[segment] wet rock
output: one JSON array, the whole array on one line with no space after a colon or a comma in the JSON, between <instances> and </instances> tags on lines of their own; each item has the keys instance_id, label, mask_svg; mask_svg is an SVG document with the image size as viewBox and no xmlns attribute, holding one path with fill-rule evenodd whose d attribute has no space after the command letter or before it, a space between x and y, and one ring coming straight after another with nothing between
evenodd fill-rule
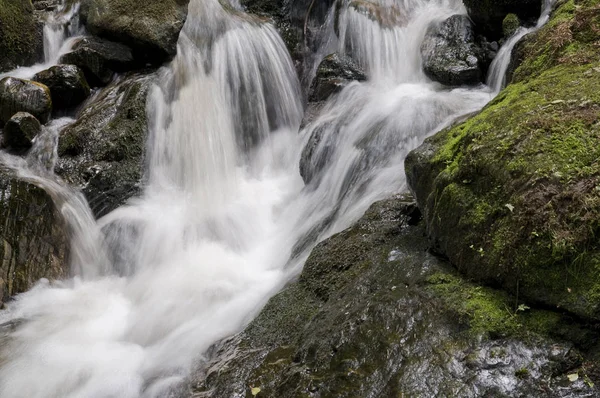
<instances>
[{"instance_id":1,"label":"wet rock","mask_svg":"<svg viewBox=\"0 0 600 398\"><path fill-rule=\"evenodd\" d=\"M447 265L427 252L427 243L422 226L410 226L410 215L414 209L408 198L397 197L373 205L356 225L317 245L308 259L299 280L272 298L254 321L241 333L215 346L190 386L188 396L217 397L251 397L251 388L259 388L262 397L348 397L447 396L473 397L490 396L504 397L521 396L551 397L568 372L583 366L582 353L571 344L532 332L533 318L561 319L561 315L530 309L529 313L506 311L513 298L498 291L469 283L447 269ZM598 393L593 387L566 384L563 396L583 397ZM593 343L598 333L589 331L586 340Z\"/></svg>"},{"instance_id":2,"label":"wet rock","mask_svg":"<svg viewBox=\"0 0 600 398\"><path fill-rule=\"evenodd\" d=\"M160 64L172 58L176 54L178 37L187 16L187 8L189 0L169 0L157 1L135 0L83 0L81 4L80 15L87 28L92 34L125 44L132 48L135 58L153 64Z\"/></svg>"},{"instance_id":3,"label":"wet rock","mask_svg":"<svg viewBox=\"0 0 600 398\"><path fill-rule=\"evenodd\" d=\"M147 132L146 97L151 81L151 76L134 74L115 82L103 89L80 111L77 121L62 131L59 140L58 153L60 157L55 171L72 185L81 187L95 215L99 217L113 210L139 191L143 167L143 156Z\"/></svg>"},{"instance_id":4,"label":"wet rock","mask_svg":"<svg viewBox=\"0 0 600 398\"><path fill-rule=\"evenodd\" d=\"M476 31L493 40L499 39L503 36L502 23L507 14L513 13L518 16L521 20L534 22L539 16L541 12L542 4L542 0L463 0L470 17L474 22Z\"/></svg>"},{"instance_id":5,"label":"wet rock","mask_svg":"<svg viewBox=\"0 0 600 398\"><path fill-rule=\"evenodd\" d=\"M19 181L4 173L0 173L0 217L3 221L0 226L0 306L11 296L26 291L42 278L53 280L67 277L69 272L67 259L68 255L68 244L64 224L51 199L44 191L28 183Z\"/></svg>"},{"instance_id":6,"label":"wet rock","mask_svg":"<svg viewBox=\"0 0 600 398\"><path fill-rule=\"evenodd\" d=\"M39 134L42 128L40 122L31 114L24 112L18 112L5 124L2 135L3 141L2 140L3 147L6 147L14 149L27 149L31 147L33 138Z\"/></svg>"},{"instance_id":7,"label":"wet rock","mask_svg":"<svg viewBox=\"0 0 600 398\"><path fill-rule=\"evenodd\" d=\"M135 62L130 48L122 44L92 37L86 37L78 41L73 47L73 51L62 56L60 60L60 64L70 64L75 65L82 69L88 82L94 86L103 86L109 83L116 72L124 72L135 68L137 64Z\"/></svg>"},{"instance_id":8,"label":"wet rock","mask_svg":"<svg viewBox=\"0 0 600 398\"><path fill-rule=\"evenodd\" d=\"M503 21L502 26L504 37L507 38L511 36L517 31L520 26L520 22L519 17L515 14L511 13L506 16Z\"/></svg>"},{"instance_id":9,"label":"wet rock","mask_svg":"<svg viewBox=\"0 0 600 398\"><path fill-rule=\"evenodd\" d=\"M383 27L388 28L404 25L408 22L406 15L404 15L395 7L388 4L384 6L365 0L355 0L350 3L348 7L366 16Z\"/></svg>"},{"instance_id":10,"label":"wet rock","mask_svg":"<svg viewBox=\"0 0 600 398\"><path fill-rule=\"evenodd\" d=\"M423 146L406 158L407 178L427 222L428 232L437 251L446 255L459 270L472 278L502 287L528 300L573 313L592 322L600 321L600 275L597 271L600 247L597 228L600 223L600 163L600 147L596 145L600 132L600 74L594 71L598 64L594 41L600 39L600 34L590 26L591 5L585 5L573 13L572 3L568 2L555 11L551 21L528 40L520 50L522 61L513 75L513 82L479 114L428 139ZM580 36L574 35L569 46L551 40L570 26L578 26L586 32Z\"/></svg>"},{"instance_id":11,"label":"wet rock","mask_svg":"<svg viewBox=\"0 0 600 398\"><path fill-rule=\"evenodd\" d=\"M476 44L472 25L468 17L464 15L453 15L439 25L429 29L421 47L421 51L425 73L432 79L451 86L479 84L482 80L483 74L482 68L485 63L482 59L482 52Z\"/></svg>"},{"instance_id":12,"label":"wet rock","mask_svg":"<svg viewBox=\"0 0 600 398\"><path fill-rule=\"evenodd\" d=\"M91 91L84 74L80 68L74 65L57 65L38 73L34 76L33 80L41 83L47 86L50 90L54 109L61 109L70 108L79 105L89 96Z\"/></svg>"},{"instance_id":13,"label":"wet rock","mask_svg":"<svg viewBox=\"0 0 600 398\"><path fill-rule=\"evenodd\" d=\"M324 101L333 94L337 93L348 84L353 81L363 81L367 80L367 76L356 63L347 57L334 53L325 57L318 67L316 76L311 85L309 99L312 102Z\"/></svg>"},{"instance_id":14,"label":"wet rock","mask_svg":"<svg viewBox=\"0 0 600 398\"><path fill-rule=\"evenodd\" d=\"M19 66L24 66L31 65L42 60L44 55L43 40L43 24L38 22L34 16L32 4L29 0L0 0L0 72L9 71Z\"/></svg>"},{"instance_id":15,"label":"wet rock","mask_svg":"<svg viewBox=\"0 0 600 398\"><path fill-rule=\"evenodd\" d=\"M6 123L12 116L18 112L28 112L37 118L40 122L45 123L48 121L52 110L52 103L50 91L46 86L40 83L9 77L0 80L0 125Z\"/></svg>"}]
</instances>

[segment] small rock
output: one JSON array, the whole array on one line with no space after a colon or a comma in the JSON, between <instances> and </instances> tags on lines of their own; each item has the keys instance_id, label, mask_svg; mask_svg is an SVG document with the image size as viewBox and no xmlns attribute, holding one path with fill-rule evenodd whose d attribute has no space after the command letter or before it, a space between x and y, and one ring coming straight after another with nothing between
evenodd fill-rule
<instances>
[{"instance_id":1,"label":"small rock","mask_svg":"<svg viewBox=\"0 0 600 398\"><path fill-rule=\"evenodd\" d=\"M6 123L3 132L3 147L8 147L14 149L27 149L31 147L33 138L41 131L41 124L34 116L29 113L23 112L18 112Z\"/></svg>"},{"instance_id":2,"label":"small rock","mask_svg":"<svg viewBox=\"0 0 600 398\"><path fill-rule=\"evenodd\" d=\"M111 80L115 72L124 72L135 68L136 64L132 55L131 49L125 45L105 40L92 37L86 37L77 42L73 48L73 51L62 56L60 60L60 64L71 64L80 67L83 71L89 83L93 85L102 86L107 85Z\"/></svg>"},{"instance_id":3,"label":"small rock","mask_svg":"<svg viewBox=\"0 0 600 398\"><path fill-rule=\"evenodd\" d=\"M507 38L511 37L519 28L521 23L520 22L519 18L516 14L510 13L504 19L502 25L504 37Z\"/></svg>"},{"instance_id":4,"label":"small rock","mask_svg":"<svg viewBox=\"0 0 600 398\"><path fill-rule=\"evenodd\" d=\"M47 86L50 90L53 103L55 109L68 108L79 105L82 102L89 96L91 91L84 74L80 68L74 65L56 65L35 75L33 80L41 83Z\"/></svg>"},{"instance_id":5,"label":"small rock","mask_svg":"<svg viewBox=\"0 0 600 398\"><path fill-rule=\"evenodd\" d=\"M334 53L327 56L321 63L318 68L316 76L311 85L309 99L312 102L324 101L331 95L336 93L352 81L363 81L367 79L365 72L361 70L357 64L349 58Z\"/></svg>"},{"instance_id":6,"label":"small rock","mask_svg":"<svg viewBox=\"0 0 600 398\"><path fill-rule=\"evenodd\" d=\"M432 79L444 84L452 86L463 85L475 85L480 83L483 75L481 57L481 50L476 46L472 23L466 15L453 15L439 25L429 29L421 47L421 51L425 73Z\"/></svg>"},{"instance_id":7,"label":"small rock","mask_svg":"<svg viewBox=\"0 0 600 398\"><path fill-rule=\"evenodd\" d=\"M10 77L0 80L0 125L6 123L12 116L18 112L28 112L38 119L41 123L46 123L49 119L52 109L52 103L50 91L46 86L41 83Z\"/></svg>"}]
</instances>

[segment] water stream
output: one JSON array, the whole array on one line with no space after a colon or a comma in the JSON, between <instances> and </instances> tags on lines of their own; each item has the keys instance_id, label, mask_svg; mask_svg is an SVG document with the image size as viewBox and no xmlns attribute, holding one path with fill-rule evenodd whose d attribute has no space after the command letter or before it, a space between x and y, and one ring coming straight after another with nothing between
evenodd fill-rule
<instances>
[{"instance_id":1,"label":"water stream","mask_svg":"<svg viewBox=\"0 0 600 398\"><path fill-rule=\"evenodd\" d=\"M204 353L213 343L242 329L268 299L300 271L308 253L317 242L351 225L374 201L406 189L403 165L404 157L427 137L459 116L479 109L496 94L487 87L449 89L429 80L422 72L419 49L428 25L465 11L460 0L379 0L382 5L404 17L385 26L346 4L340 12L340 39L323 41L353 55L369 74L368 82L352 84L322 107L318 117L298 133L303 113L299 81L284 43L272 26L243 13L237 3L226 11L218 0L192 0L176 58L162 70L149 98L148 184L142 196L95 222L83 198L38 164L40 160L21 161L3 154L2 163L21 178L47 189L73 231L73 279L55 283L43 282L15 299L0 316L0 323L22 320L0 354L0 397L63 397L165 397L185 380ZM303 149L311 141L315 147L310 163L313 179L305 186L298 169Z\"/></svg>"}]
</instances>

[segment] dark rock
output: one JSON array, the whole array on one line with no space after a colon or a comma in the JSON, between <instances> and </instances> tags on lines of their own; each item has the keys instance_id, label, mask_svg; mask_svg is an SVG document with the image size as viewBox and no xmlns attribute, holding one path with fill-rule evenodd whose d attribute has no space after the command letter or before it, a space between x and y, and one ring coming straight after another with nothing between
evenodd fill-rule
<instances>
[{"instance_id":1,"label":"dark rock","mask_svg":"<svg viewBox=\"0 0 600 398\"><path fill-rule=\"evenodd\" d=\"M43 38L43 24L39 23L34 16L32 4L29 0L0 0L0 72L9 71L19 66L25 66L34 64L43 60L44 55Z\"/></svg>"},{"instance_id":2,"label":"dark rock","mask_svg":"<svg viewBox=\"0 0 600 398\"><path fill-rule=\"evenodd\" d=\"M39 121L31 114L24 112L17 112L5 125L3 131L3 146L15 149L26 148L31 148L33 138L40 133L42 127Z\"/></svg>"},{"instance_id":3,"label":"dark rock","mask_svg":"<svg viewBox=\"0 0 600 398\"><path fill-rule=\"evenodd\" d=\"M551 21L529 38L519 51L523 59L513 75L513 82L477 115L428 139L423 146L409 155L405 162L407 178L427 222L428 233L436 250L448 257L453 264L470 278L499 286L527 300L572 313L591 322L600 322L600 276L598 272L600 209L599 191L600 181L600 147L596 144L600 133L600 77L594 40L600 39L600 35L588 22L594 6L585 3L575 13L569 1L555 11ZM587 31L578 38L574 35L569 46L553 40L570 26L579 26Z\"/></svg>"},{"instance_id":4,"label":"dark rock","mask_svg":"<svg viewBox=\"0 0 600 398\"><path fill-rule=\"evenodd\" d=\"M540 16L542 5L542 0L463 0L470 17L474 22L476 31L493 40L500 39L503 35L502 23L507 14L513 13L519 17L522 21L534 21Z\"/></svg>"},{"instance_id":5,"label":"dark rock","mask_svg":"<svg viewBox=\"0 0 600 398\"><path fill-rule=\"evenodd\" d=\"M479 84L483 78L481 50L475 45L475 38L472 25L468 17L464 15L453 15L439 25L429 29L421 47L421 51L425 73L432 79L451 86Z\"/></svg>"},{"instance_id":6,"label":"dark rock","mask_svg":"<svg viewBox=\"0 0 600 398\"><path fill-rule=\"evenodd\" d=\"M178 38L187 16L187 8L189 0L166 0L158 1L136 0L83 0L81 4L80 15L87 28L92 34L125 44L132 48L135 58L153 64L160 64L172 58L176 54Z\"/></svg>"},{"instance_id":7,"label":"dark rock","mask_svg":"<svg viewBox=\"0 0 600 398\"><path fill-rule=\"evenodd\" d=\"M60 157L55 172L72 185L81 187L95 215L99 217L113 210L139 191L143 168L143 157L147 132L146 98L152 77L141 75L130 75L101 90L96 96L80 113L77 121L62 131L59 140L58 153Z\"/></svg>"},{"instance_id":8,"label":"dark rock","mask_svg":"<svg viewBox=\"0 0 600 398\"><path fill-rule=\"evenodd\" d=\"M447 264L427 253L428 243L422 226L410 226L415 205L400 197L374 204L356 225L317 245L308 259L298 281L272 298L254 321L241 333L213 347L185 396L220 397L250 397L252 388L260 388L259 397L389 397L408 396L439 397L524 396L550 397L567 375L582 365L583 352L554 337L545 337L533 331L537 318L545 331L552 331L552 321L571 330L583 330L577 323L571 325L557 313L533 309L512 313L513 298L499 291L470 283L448 270ZM562 396L583 397L599 393L596 387L566 383ZM597 352L597 332L586 330L583 342L591 342Z\"/></svg>"},{"instance_id":9,"label":"dark rock","mask_svg":"<svg viewBox=\"0 0 600 398\"><path fill-rule=\"evenodd\" d=\"M25 182L19 181L4 173L0 173L0 219L4 221L0 223L0 305L10 297L16 294L29 290L39 279L44 278L52 280L65 278L69 275L68 260L68 242L64 224L51 199L43 190Z\"/></svg>"},{"instance_id":10,"label":"dark rock","mask_svg":"<svg viewBox=\"0 0 600 398\"><path fill-rule=\"evenodd\" d=\"M91 91L84 74L80 68L74 65L56 65L35 75L33 79L47 86L50 90L54 109L59 109L70 108L79 105L89 96Z\"/></svg>"},{"instance_id":11,"label":"dark rock","mask_svg":"<svg viewBox=\"0 0 600 398\"><path fill-rule=\"evenodd\" d=\"M60 60L60 64L70 64L75 65L81 68L90 84L104 86L110 82L115 72L124 72L135 68L137 64L135 62L130 48L122 44L92 37L87 37L78 41L73 47L73 51L62 56Z\"/></svg>"},{"instance_id":12,"label":"dark rock","mask_svg":"<svg viewBox=\"0 0 600 398\"><path fill-rule=\"evenodd\" d=\"M8 77L0 80L0 125L6 123L12 116L18 112L28 112L38 119L41 123L46 123L50 116L52 109L52 103L50 91L46 86L40 83L14 78Z\"/></svg>"},{"instance_id":13,"label":"dark rock","mask_svg":"<svg viewBox=\"0 0 600 398\"><path fill-rule=\"evenodd\" d=\"M318 67L316 76L311 85L309 99L312 102L324 101L333 94L337 93L348 84L353 81L363 81L367 80L367 76L354 61L347 57L334 54L327 55Z\"/></svg>"}]
</instances>

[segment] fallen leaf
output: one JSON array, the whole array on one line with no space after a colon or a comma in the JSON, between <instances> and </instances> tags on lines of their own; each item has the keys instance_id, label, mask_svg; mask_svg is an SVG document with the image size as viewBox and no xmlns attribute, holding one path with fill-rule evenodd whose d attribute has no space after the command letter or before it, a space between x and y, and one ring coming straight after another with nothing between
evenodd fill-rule
<instances>
[{"instance_id":1,"label":"fallen leaf","mask_svg":"<svg viewBox=\"0 0 600 398\"><path fill-rule=\"evenodd\" d=\"M505 204L505 208L506 207L511 211L509 212L513 212L514 208L514 206L510 204Z\"/></svg>"},{"instance_id":2,"label":"fallen leaf","mask_svg":"<svg viewBox=\"0 0 600 398\"><path fill-rule=\"evenodd\" d=\"M578 380L579 376L577 373L573 373L575 374L571 374L567 375L567 377L570 382L574 382Z\"/></svg>"}]
</instances>

